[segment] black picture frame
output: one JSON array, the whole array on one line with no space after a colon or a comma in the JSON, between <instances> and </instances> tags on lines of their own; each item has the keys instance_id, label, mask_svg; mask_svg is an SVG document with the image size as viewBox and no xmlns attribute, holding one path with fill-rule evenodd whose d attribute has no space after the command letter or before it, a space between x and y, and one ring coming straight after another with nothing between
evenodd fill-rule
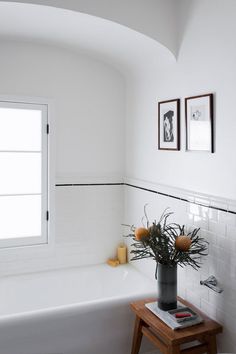
<instances>
[{"instance_id":1,"label":"black picture frame","mask_svg":"<svg viewBox=\"0 0 236 354\"><path fill-rule=\"evenodd\" d=\"M158 103L158 149L161 150L180 151L180 99L172 99L170 100L162 101Z\"/></svg>"},{"instance_id":2,"label":"black picture frame","mask_svg":"<svg viewBox=\"0 0 236 354\"><path fill-rule=\"evenodd\" d=\"M213 99L213 93L208 93L210 94L206 94L195 96L185 98L185 111L186 133L186 151L198 151L214 153L214 134Z\"/></svg>"}]
</instances>

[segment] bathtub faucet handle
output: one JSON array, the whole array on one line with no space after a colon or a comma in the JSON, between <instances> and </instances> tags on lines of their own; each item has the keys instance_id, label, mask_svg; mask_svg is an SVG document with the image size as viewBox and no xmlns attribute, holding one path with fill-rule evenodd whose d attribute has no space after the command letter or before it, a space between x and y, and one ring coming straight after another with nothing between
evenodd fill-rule
<instances>
[{"instance_id":1,"label":"bathtub faucet handle","mask_svg":"<svg viewBox=\"0 0 236 354\"><path fill-rule=\"evenodd\" d=\"M208 277L207 279L203 281L201 279L200 284L203 285L204 285L210 288L216 292L219 293L223 292L223 289L218 286L218 282L215 276L211 275L213 276Z\"/></svg>"}]
</instances>

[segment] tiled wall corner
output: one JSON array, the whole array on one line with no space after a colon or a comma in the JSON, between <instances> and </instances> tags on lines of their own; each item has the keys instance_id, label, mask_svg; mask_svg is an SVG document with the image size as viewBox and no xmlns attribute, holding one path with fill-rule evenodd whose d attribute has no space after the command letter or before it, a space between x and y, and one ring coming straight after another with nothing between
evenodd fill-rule
<instances>
[{"instance_id":1,"label":"tiled wall corner","mask_svg":"<svg viewBox=\"0 0 236 354\"><path fill-rule=\"evenodd\" d=\"M163 195L153 194L151 198L150 192L136 189L132 191L130 187L126 192L126 207L125 214L127 220L133 220L137 221L142 215L142 208L147 200L151 201L149 209L155 210L157 221L159 216L165 207L169 207L174 213L173 218L176 222L182 224L184 220L188 230L196 227L200 229L200 234L209 242L208 253L208 257L202 257L202 267L198 272L189 267L178 269L178 294L199 308L211 317L219 322L224 326L224 330L223 334L218 336L218 350L222 353L236 353L236 338L235 334L236 322L236 303L235 299L236 287L236 202L232 200L227 200L205 195L199 195L193 192L186 192L180 191L174 188L168 190L168 195ZM211 275L213 275L217 278L219 285L225 290L220 294L216 293L212 290L200 284L200 280L204 280ZM166 189L159 185L153 186L151 188L164 193ZM185 196L181 199L172 198L171 195L176 196ZM132 202L135 200L135 210Z\"/></svg>"}]
</instances>

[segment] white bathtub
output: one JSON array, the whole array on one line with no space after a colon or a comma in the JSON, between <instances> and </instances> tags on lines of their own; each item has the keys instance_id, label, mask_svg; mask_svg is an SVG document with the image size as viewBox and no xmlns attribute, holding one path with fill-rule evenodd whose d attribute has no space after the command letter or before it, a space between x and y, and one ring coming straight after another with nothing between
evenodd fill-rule
<instances>
[{"instance_id":1,"label":"white bathtub","mask_svg":"<svg viewBox=\"0 0 236 354\"><path fill-rule=\"evenodd\" d=\"M115 269L105 264L101 265L79 268L74 268L1 278L0 284L0 354L112 354L130 354L130 349L134 317L129 308L129 303L136 299L148 296L156 296L156 284L141 274L131 265L123 265L116 268Z\"/></svg>"}]
</instances>

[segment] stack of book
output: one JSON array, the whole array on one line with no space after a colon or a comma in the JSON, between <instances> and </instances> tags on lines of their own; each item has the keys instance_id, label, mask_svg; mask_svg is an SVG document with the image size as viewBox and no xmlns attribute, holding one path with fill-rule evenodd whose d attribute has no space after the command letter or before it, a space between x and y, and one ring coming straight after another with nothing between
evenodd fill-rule
<instances>
[{"instance_id":1,"label":"stack of book","mask_svg":"<svg viewBox=\"0 0 236 354\"><path fill-rule=\"evenodd\" d=\"M157 316L171 328L174 330L180 329L192 326L203 322L203 320L201 316L200 316L190 308L184 305L179 302L177 308L169 311L164 311L158 308L158 304L157 302L154 302L144 305Z\"/></svg>"}]
</instances>

